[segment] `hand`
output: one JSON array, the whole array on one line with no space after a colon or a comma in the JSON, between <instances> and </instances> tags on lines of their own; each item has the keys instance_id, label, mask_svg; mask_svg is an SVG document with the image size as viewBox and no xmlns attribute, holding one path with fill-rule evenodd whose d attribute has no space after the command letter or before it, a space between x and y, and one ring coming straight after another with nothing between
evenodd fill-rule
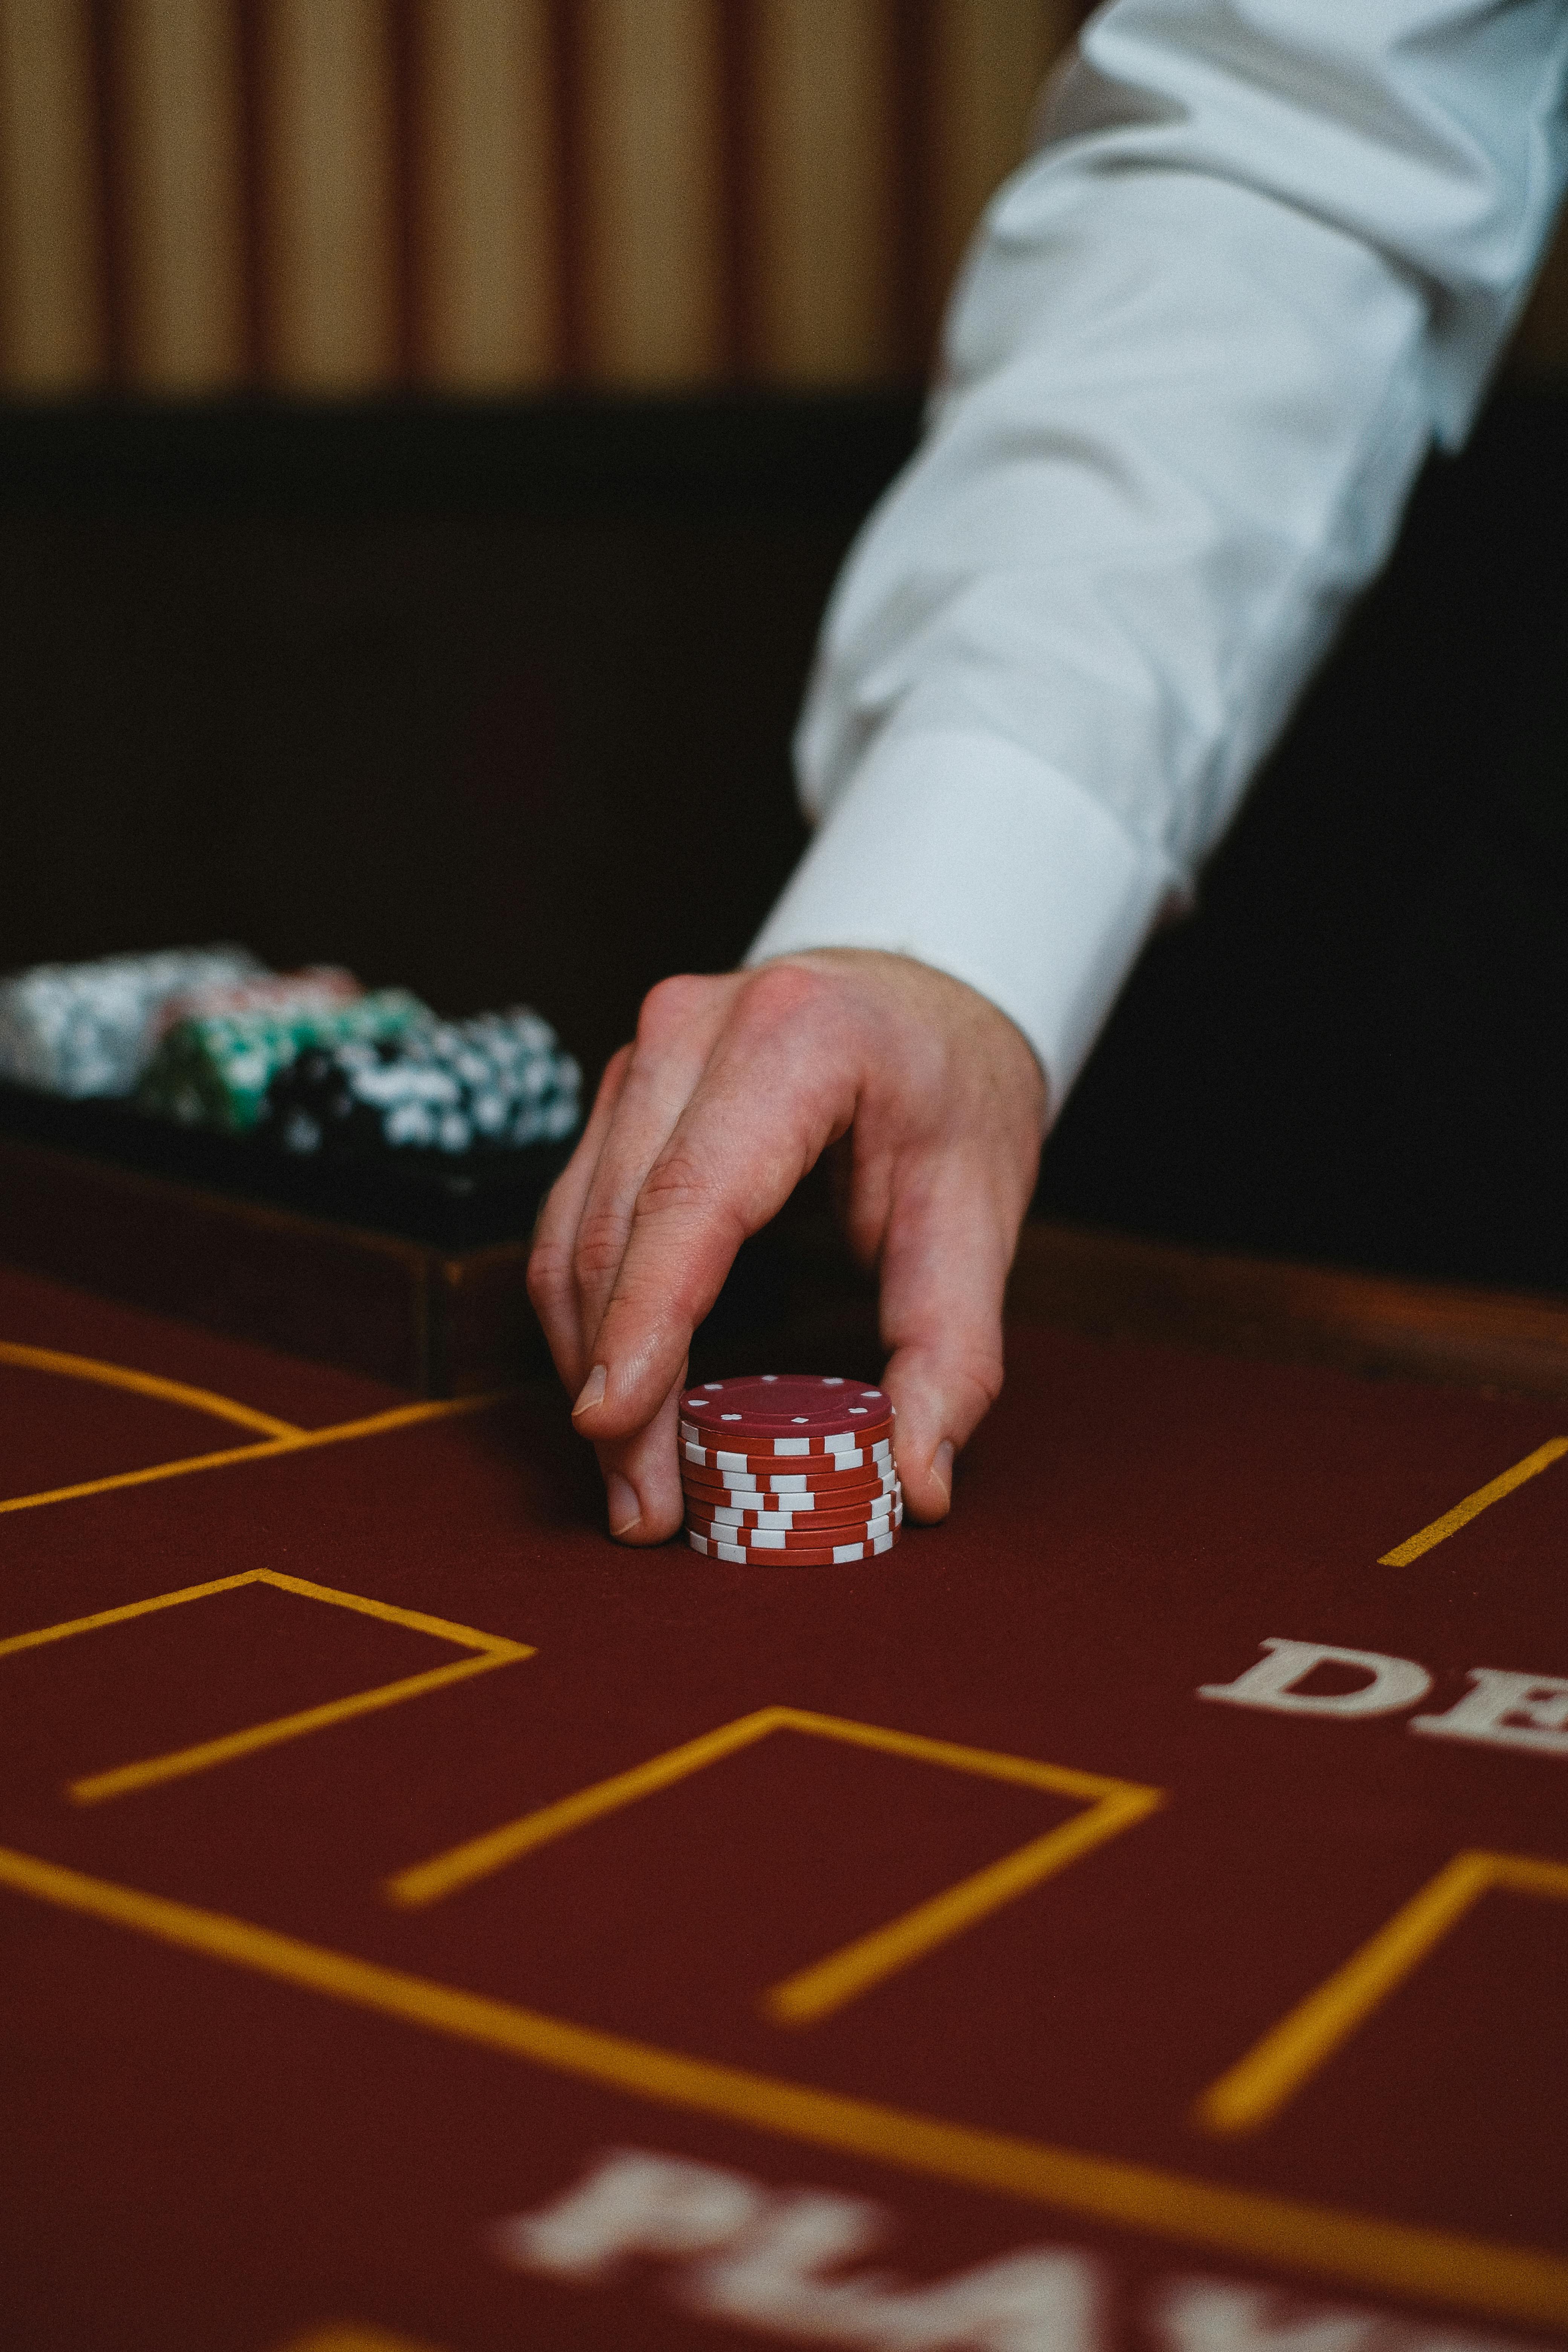
<instances>
[{"instance_id":1,"label":"hand","mask_svg":"<svg viewBox=\"0 0 1568 2352\"><path fill-rule=\"evenodd\" d=\"M1047 1107L1041 1070L1021 1032L984 997L951 977L897 954L831 950L782 959L749 971L667 979L644 1000L636 1039L608 1065L583 1139L541 1213L527 1281L581 1432L595 1443L605 1480L611 1533L627 1543L657 1543L677 1531L683 1515L675 1424L692 1331L712 1306L742 1242L766 1223L831 1143L851 1137L845 1223L858 1257L879 1267L881 1334L891 1354L882 1378L896 1407L895 1455L910 1516L931 1522L948 1510L953 1458L1002 1387L1002 1294L1036 1173Z\"/></svg>"}]
</instances>

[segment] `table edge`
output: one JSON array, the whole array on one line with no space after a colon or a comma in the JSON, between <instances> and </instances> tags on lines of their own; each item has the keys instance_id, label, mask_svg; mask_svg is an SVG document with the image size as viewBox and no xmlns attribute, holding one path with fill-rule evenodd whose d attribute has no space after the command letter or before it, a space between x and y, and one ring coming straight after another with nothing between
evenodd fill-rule
<instances>
[{"instance_id":1,"label":"table edge","mask_svg":"<svg viewBox=\"0 0 1568 2352\"><path fill-rule=\"evenodd\" d=\"M1330 1365L1373 1376L1394 1376L1568 1400L1568 1302L1546 1296L1245 1256L1052 1221L1026 1225L1009 1282L1006 1311L1013 1321L1050 1323L1094 1336Z\"/></svg>"}]
</instances>

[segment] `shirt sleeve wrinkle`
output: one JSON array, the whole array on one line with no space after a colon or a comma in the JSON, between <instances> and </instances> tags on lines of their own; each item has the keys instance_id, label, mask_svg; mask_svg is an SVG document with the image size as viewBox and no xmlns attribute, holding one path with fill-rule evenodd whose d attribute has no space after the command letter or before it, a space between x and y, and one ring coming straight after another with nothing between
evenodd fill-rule
<instances>
[{"instance_id":1,"label":"shirt sleeve wrinkle","mask_svg":"<svg viewBox=\"0 0 1568 2352\"><path fill-rule=\"evenodd\" d=\"M1499 338L1513 315L1563 191L1568 20L1560 0L1121 0L1090 24L1075 67L1058 79L1040 127L1047 153L1072 177L1133 170L1195 171L1250 186L1339 227L1426 282L1434 309L1435 345L1447 395L1444 437L1461 437ZM1050 172L1020 174L1002 198L997 226L1007 235L1007 208L1045 195ZM1158 114L1146 101L1151 88L1166 94Z\"/></svg>"},{"instance_id":2,"label":"shirt sleeve wrinkle","mask_svg":"<svg viewBox=\"0 0 1568 2352\"><path fill-rule=\"evenodd\" d=\"M1202 852L1187 804L1198 776L1211 772L1215 743L1246 717L1248 650L1268 612L1292 585L1310 602L1365 575L1335 514L1362 473L1361 433L1342 430L1348 408L1360 410L1372 440L1382 436L1359 372L1324 368L1323 299L1288 289L1270 334L1246 347L1268 289L1237 295L1234 275L1194 300L1181 335L1160 336L1166 278L1158 268L1142 272L1146 315L1128 318L1135 365L1111 380L1122 342L1026 350L962 399L878 520L879 561L851 567L827 623L816 694L837 698L859 743L924 685L943 701L1087 782L1124 822L1185 863ZM1249 376L1253 462L1227 473L1215 387L1227 361ZM845 772L819 731L802 738L803 774L813 803L826 806ZM1161 250L1173 264L1203 229L1194 189L1164 205ZM1379 338L1407 346L1420 331L1417 305L1380 303ZM1360 250L1313 225L1297 233L1366 271ZM1129 238L1138 241L1150 194L1135 189L1118 201ZM1412 463L1423 444L1420 418L1405 420ZM1354 309L1342 268L1333 299Z\"/></svg>"},{"instance_id":3,"label":"shirt sleeve wrinkle","mask_svg":"<svg viewBox=\"0 0 1568 2352\"><path fill-rule=\"evenodd\" d=\"M1089 25L1078 60L1053 79L1040 113L1041 147L994 202L955 292L925 445L861 533L830 603L795 748L804 801L824 823L816 847L753 952L836 942L853 895L834 859L905 793L910 828L886 937L989 990L1033 1040L1060 1097L1153 918L1211 849L1351 601L1387 555L1413 478L1432 439L1460 439L1544 244L1568 166L1568 0L1113 0ZM1056 942L1032 949L1018 858L1035 859ZM929 866L946 857L1005 908L1014 938ZM1005 808L1016 854L982 836ZM879 944L876 924L857 914L855 944Z\"/></svg>"}]
</instances>

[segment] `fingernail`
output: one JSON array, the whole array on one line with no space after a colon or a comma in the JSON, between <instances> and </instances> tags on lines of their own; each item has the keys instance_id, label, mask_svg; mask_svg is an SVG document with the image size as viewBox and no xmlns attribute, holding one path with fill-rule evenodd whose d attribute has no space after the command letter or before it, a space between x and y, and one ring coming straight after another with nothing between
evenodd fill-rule
<instances>
[{"instance_id":1,"label":"fingernail","mask_svg":"<svg viewBox=\"0 0 1568 2352\"><path fill-rule=\"evenodd\" d=\"M612 1535L617 1538L630 1531L641 1519L640 1501L635 1487L621 1474L611 1472L606 1478L606 1499L609 1526Z\"/></svg>"},{"instance_id":2,"label":"fingernail","mask_svg":"<svg viewBox=\"0 0 1568 2352\"><path fill-rule=\"evenodd\" d=\"M606 1367L597 1363L593 1368L573 1408L573 1418L599 1404L604 1399L607 1382Z\"/></svg>"},{"instance_id":3,"label":"fingernail","mask_svg":"<svg viewBox=\"0 0 1568 2352\"><path fill-rule=\"evenodd\" d=\"M950 1497L954 1457L954 1447L952 1441L943 1440L932 1456L931 1466L932 1475L940 1481L946 1495Z\"/></svg>"}]
</instances>

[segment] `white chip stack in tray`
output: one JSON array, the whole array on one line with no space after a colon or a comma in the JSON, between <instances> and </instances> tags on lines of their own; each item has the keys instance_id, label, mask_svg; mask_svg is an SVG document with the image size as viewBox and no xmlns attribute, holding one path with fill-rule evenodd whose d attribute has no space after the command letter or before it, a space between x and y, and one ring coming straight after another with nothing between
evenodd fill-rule
<instances>
[{"instance_id":1,"label":"white chip stack in tray","mask_svg":"<svg viewBox=\"0 0 1568 2352\"><path fill-rule=\"evenodd\" d=\"M156 1045L162 1012L173 998L213 986L233 986L266 976L268 967L243 947L221 944L211 947L111 957L75 965L38 965L0 982L0 1078L67 1097L124 1096L132 1092Z\"/></svg>"},{"instance_id":2,"label":"white chip stack in tray","mask_svg":"<svg viewBox=\"0 0 1568 2352\"><path fill-rule=\"evenodd\" d=\"M254 1139L291 1152L439 1151L450 1158L560 1144L579 1125L581 1071L547 1022L527 1005L446 1022L406 989L367 990L349 970L323 963L276 973L243 947L218 946L35 967L0 981L0 1081L64 1097L129 1097L150 1118Z\"/></svg>"}]
</instances>

